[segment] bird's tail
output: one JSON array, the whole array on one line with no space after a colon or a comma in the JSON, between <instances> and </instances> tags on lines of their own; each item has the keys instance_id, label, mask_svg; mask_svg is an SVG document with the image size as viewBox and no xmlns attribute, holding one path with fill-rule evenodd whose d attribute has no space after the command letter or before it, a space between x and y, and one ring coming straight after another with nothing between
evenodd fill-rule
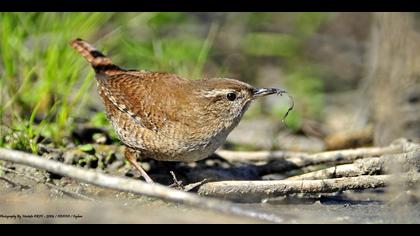
<instances>
[{"instance_id":1,"label":"bird's tail","mask_svg":"<svg viewBox=\"0 0 420 236\"><path fill-rule=\"evenodd\" d=\"M124 70L123 69L112 63L111 59L107 57L91 45L83 40L78 38L71 41L71 46L89 62L97 74L112 74L112 72L120 71Z\"/></svg>"}]
</instances>

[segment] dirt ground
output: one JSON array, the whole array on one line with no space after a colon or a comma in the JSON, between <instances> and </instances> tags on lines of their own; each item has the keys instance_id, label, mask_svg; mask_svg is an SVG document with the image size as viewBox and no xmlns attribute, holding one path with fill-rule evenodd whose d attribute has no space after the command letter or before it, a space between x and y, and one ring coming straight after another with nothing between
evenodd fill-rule
<instances>
[{"instance_id":1,"label":"dirt ground","mask_svg":"<svg viewBox=\"0 0 420 236\"><path fill-rule=\"evenodd\" d=\"M270 223L263 221L192 208L145 197L103 189L66 178L55 179L51 183L87 196L92 200L81 200L49 187L44 183L40 183L12 173L4 173L0 180L0 223L4 224L15 223L194 223L238 223L242 224L255 223ZM359 192L347 192L339 194L306 198L291 197L274 199L258 204L241 204L242 207L263 211L282 217L284 223L420 223L420 203L411 200L405 195L396 195L395 201L385 201L390 196L382 189ZM31 176L39 177L46 174L32 168L17 166L15 168L20 172L31 173Z\"/></svg>"},{"instance_id":2,"label":"dirt ground","mask_svg":"<svg viewBox=\"0 0 420 236\"><path fill-rule=\"evenodd\" d=\"M65 199L54 199L41 195L14 193L2 194L2 200L0 204L0 224L23 223L68 223L72 224L87 223L176 223L240 224L269 223L248 218L222 214L175 205L169 204L161 201L137 199L120 199L108 200L98 203L94 203L83 200ZM274 213L283 218L285 223L416 223L420 223L420 204L410 204L396 208L385 204L370 203L370 204L315 203L313 204L282 204L278 205L268 204L247 204L243 206Z\"/></svg>"}]
</instances>

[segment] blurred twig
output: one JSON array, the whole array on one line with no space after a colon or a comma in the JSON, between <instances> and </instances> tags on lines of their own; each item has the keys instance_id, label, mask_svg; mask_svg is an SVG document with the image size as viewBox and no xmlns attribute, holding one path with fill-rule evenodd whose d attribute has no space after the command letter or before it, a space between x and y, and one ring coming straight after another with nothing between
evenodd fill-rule
<instances>
[{"instance_id":1,"label":"blurred twig","mask_svg":"<svg viewBox=\"0 0 420 236\"><path fill-rule=\"evenodd\" d=\"M416 151L400 154L394 154L386 155L379 157L375 157L357 160L352 164L341 165L300 175L288 178L288 180L315 180L332 178L351 177L359 176L363 175L382 174L389 172L389 167L397 165L401 167L401 171L406 172L412 170L418 171L420 168L420 152Z\"/></svg>"},{"instance_id":2,"label":"blurred twig","mask_svg":"<svg viewBox=\"0 0 420 236\"><path fill-rule=\"evenodd\" d=\"M0 179L4 181L8 184L12 186L12 187L21 186L21 185L17 183L6 177L2 176L0 176Z\"/></svg>"},{"instance_id":3,"label":"blurred twig","mask_svg":"<svg viewBox=\"0 0 420 236\"><path fill-rule=\"evenodd\" d=\"M255 162L262 161L274 161L263 168L270 169L270 172L276 171L278 172L301 168L307 166L332 163L337 164L350 163L358 159L381 156L387 154L396 154L409 151L419 147L419 145L409 142L406 140L402 139L394 142L389 146L385 147L375 147L352 149L345 150L331 151L313 154L296 152L278 151L241 152L222 150L215 151L217 154L229 161L238 162L242 162L251 161Z\"/></svg>"}]
</instances>

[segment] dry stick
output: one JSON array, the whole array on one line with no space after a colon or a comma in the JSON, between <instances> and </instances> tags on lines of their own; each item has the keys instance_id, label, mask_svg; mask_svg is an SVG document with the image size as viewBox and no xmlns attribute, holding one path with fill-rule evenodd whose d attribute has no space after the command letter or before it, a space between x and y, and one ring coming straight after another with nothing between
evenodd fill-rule
<instances>
[{"instance_id":1,"label":"dry stick","mask_svg":"<svg viewBox=\"0 0 420 236\"><path fill-rule=\"evenodd\" d=\"M0 176L0 180L2 180L9 184L10 185L12 185L14 187L19 186L23 186L11 180L10 179L3 176Z\"/></svg>"},{"instance_id":2,"label":"dry stick","mask_svg":"<svg viewBox=\"0 0 420 236\"><path fill-rule=\"evenodd\" d=\"M350 177L365 175L378 174L391 173L390 167L394 168L399 166L401 172L406 172L411 170L418 171L420 170L420 151L407 152L409 153L384 155L380 157L376 157L357 160L352 164L341 165L320 170L300 175L287 178L287 180L313 180L333 178Z\"/></svg>"},{"instance_id":3,"label":"dry stick","mask_svg":"<svg viewBox=\"0 0 420 236\"><path fill-rule=\"evenodd\" d=\"M253 151L249 152L243 151L236 151L220 150L216 151L217 154L230 161L250 161L254 162L259 161L266 161L285 160L290 161L299 166L303 166L311 164L319 164L331 162L344 161L354 161L354 160L366 157L379 156L384 154L397 153L402 153L402 148L398 145L393 145L388 147L374 147L353 149L333 151L324 152L313 154L299 152L277 151Z\"/></svg>"},{"instance_id":4,"label":"dry stick","mask_svg":"<svg viewBox=\"0 0 420 236\"><path fill-rule=\"evenodd\" d=\"M356 190L383 187L388 185L400 177L411 183L418 183L420 179L420 174L416 173L410 173L412 174L396 175L365 176L319 180L289 180L267 181L226 181L207 183L199 187L198 193L201 195L221 198L241 202L258 202L264 199L287 195L297 193L329 193L347 190Z\"/></svg>"},{"instance_id":5,"label":"dry stick","mask_svg":"<svg viewBox=\"0 0 420 236\"><path fill-rule=\"evenodd\" d=\"M45 181L25 174L11 169L0 166L0 170L1 170L19 175L25 178L32 180L36 182L45 184L46 185L51 188L57 189L59 191L63 192L63 193L75 198L87 200L92 201L96 201L95 199L91 198L79 193L68 190L65 189L59 186L46 182Z\"/></svg>"},{"instance_id":6,"label":"dry stick","mask_svg":"<svg viewBox=\"0 0 420 236\"><path fill-rule=\"evenodd\" d=\"M306 166L331 163L350 163L358 159L369 157L380 156L386 154L393 154L416 150L418 150L420 145L418 144L411 143L403 139L401 139L394 142L389 147L375 147L351 149L345 150L331 151L314 154L282 151L269 151L247 152L240 152L223 150L219 150L215 153L230 161L274 161L263 168L267 170L266 172L278 172L301 168Z\"/></svg>"},{"instance_id":7,"label":"dry stick","mask_svg":"<svg viewBox=\"0 0 420 236\"><path fill-rule=\"evenodd\" d=\"M314 165L333 163L350 163L358 159L375 156L379 156L388 153L399 153L402 151L400 146L389 146L391 147L377 148L364 148L334 151L324 152L316 154L289 152L278 151L270 152L266 151L252 152L243 152L227 151L223 150L217 151L217 154L230 161L273 161L265 165L260 167L260 172L263 174L278 172L282 172Z\"/></svg>"},{"instance_id":8,"label":"dry stick","mask_svg":"<svg viewBox=\"0 0 420 236\"><path fill-rule=\"evenodd\" d=\"M316 153L291 152L283 151L266 151L244 152L221 150L216 151L220 155L225 155L227 160L236 161L267 161L296 159L296 162L314 162L315 164L319 164L344 160L345 161L354 161L354 160L368 157L379 156L386 154L393 154L420 150L420 144L411 142L406 139L402 138L396 140L386 147L370 147L350 149L331 151Z\"/></svg>"},{"instance_id":9,"label":"dry stick","mask_svg":"<svg viewBox=\"0 0 420 236\"><path fill-rule=\"evenodd\" d=\"M41 157L19 151L0 148L0 160L12 162L29 166L36 168L43 169L56 174L73 178L78 180L105 188L138 194L157 198L173 202L181 203L195 207L207 209L240 216L250 217L256 219L274 222L278 223L283 222L283 219L273 214L246 209L225 201L203 197L190 193L173 189L157 184L149 184L141 181L118 177L111 176L90 170L81 169L73 166L63 164L55 161L43 159Z\"/></svg>"}]
</instances>

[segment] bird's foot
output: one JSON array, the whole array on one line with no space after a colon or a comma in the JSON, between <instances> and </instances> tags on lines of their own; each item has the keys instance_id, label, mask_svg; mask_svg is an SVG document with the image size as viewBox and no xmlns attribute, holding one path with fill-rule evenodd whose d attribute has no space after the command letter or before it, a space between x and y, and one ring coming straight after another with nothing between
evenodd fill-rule
<instances>
[{"instance_id":1,"label":"bird's foot","mask_svg":"<svg viewBox=\"0 0 420 236\"><path fill-rule=\"evenodd\" d=\"M177 179L176 176L173 171L170 171L171 176L172 174L173 182L175 182L167 187L169 187L173 188L187 192L188 192L201 185L207 182L207 179L202 180L202 181L190 184L184 186L182 182Z\"/></svg>"},{"instance_id":2,"label":"bird's foot","mask_svg":"<svg viewBox=\"0 0 420 236\"><path fill-rule=\"evenodd\" d=\"M171 176L172 174L173 183L167 187L178 189L180 190L184 190L184 187L182 181L179 181L176 176L174 172L172 171L170 171Z\"/></svg>"}]
</instances>

